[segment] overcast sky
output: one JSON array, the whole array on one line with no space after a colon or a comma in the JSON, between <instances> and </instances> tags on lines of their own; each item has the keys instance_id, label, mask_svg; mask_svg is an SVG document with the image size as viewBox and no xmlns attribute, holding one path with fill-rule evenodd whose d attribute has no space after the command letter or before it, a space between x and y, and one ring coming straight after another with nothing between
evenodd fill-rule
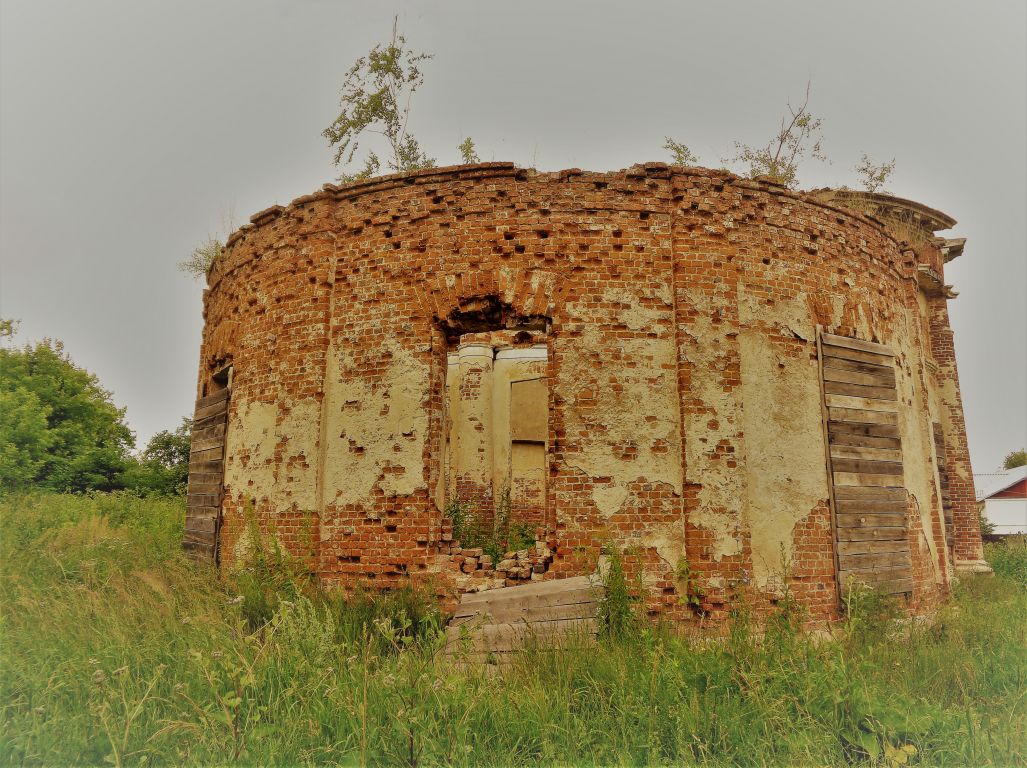
<instances>
[{"instance_id":1,"label":"overcast sky","mask_svg":"<svg viewBox=\"0 0 1027 768\"><path fill-rule=\"evenodd\" d=\"M812 81L811 111L822 118L829 165L807 164L799 174L805 187L856 183L851 169L864 153L898 162L890 191L942 210L960 222L948 235L969 237L966 253L946 270L960 297L950 304L974 469L991 471L1006 453L1027 443L1027 103L1027 19L1023 0L962 2L772 2L509 2L379 2L232 0L188 2L0 0L0 315L22 320L20 341L61 338L75 361L96 374L126 412L141 447L154 432L175 426L193 407L201 325L200 285L175 268L209 234L224 234L221 220L233 211L237 225L262 208L314 191L338 175L321 132L337 114L339 87L351 62L389 34L394 12L412 47L434 53L412 111L411 129L440 164L457 163L461 137L473 136L482 157L550 170L571 167L605 170L668 157L661 146L667 133L688 144L706 165L720 166L735 142L765 143L786 105Z\"/></svg>"}]
</instances>

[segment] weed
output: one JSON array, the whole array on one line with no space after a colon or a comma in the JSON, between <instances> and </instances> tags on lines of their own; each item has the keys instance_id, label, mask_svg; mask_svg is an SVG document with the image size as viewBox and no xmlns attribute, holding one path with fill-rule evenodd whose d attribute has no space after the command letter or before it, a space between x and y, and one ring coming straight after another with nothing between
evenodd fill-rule
<instances>
[{"instance_id":1,"label":"weed","mask_svg":"<svg viewBox=\"0 0 1027 768\"><path fill-rule=\"evenodd\" d=\"M891 622L888 602L868 593L851 593L844 628L837 638L810 639L789 618L760 627L742 602L726 642L695 643L637 620L625 552L608 553L607 588L617 598L604 609L624 639L590 646L588 651L532 648L499 671L454 662L440 653L441 622L431 596L411 589L384 593L324 593L300 571L275 576L279 558L268 536L262 568L267 620L251 629L253 614L243 608L236 582L180 553L183 501L123 497L35 495L0 499L0 765L440 764L453 765L649 764L712 765L1022 765L1027 763L1027 734L1022 728L1027 680L1027 589L1015 579L1021 555L988 551L996 577L963 579L939 614L925 623Z\"/></svg>"},{"instance_id":2,"label":"weed","mask_svg":"<svg viewBox=\"0 0 1027 768\"><path fill-rule=\"evenodd\" d=\"M638 618L635 604L637 600L632 593L624 568L623 555L617 547L609 543L603 547L607 567L602 579L604 593L599 605L598 620L603 635L615 640L622 640L630 636L638 626Z\"/></svg>"}]
</instances>

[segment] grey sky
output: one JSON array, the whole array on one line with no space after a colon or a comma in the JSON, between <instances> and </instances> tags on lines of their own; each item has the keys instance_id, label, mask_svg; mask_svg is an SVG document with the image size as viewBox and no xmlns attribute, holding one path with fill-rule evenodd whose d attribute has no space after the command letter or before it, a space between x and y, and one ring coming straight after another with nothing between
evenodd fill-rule
<instances>
[{"instance_id":1,"label":"grey sky","mask_svg":"<svg viewBox=\"0 0 1027 768\"><path fill-rule=\"evenodd\" d=\"M567 167L614 170L640 161L669 159L661 147L665 133L689 144L706 165L720 166L735 141L763 143L775 128L788 98L800 98L808 78L814 83L810 108L824 120L825 149L833 165L808 164L800 174L805 187L850 183L862 152L899 162L890 191L945 211L961 222L950 234L969 237L965 255L949 266L947 278L962 294L951 306L972 456L977 471L993 469L1005 453L1027 443L1027 155L1027 14L1023 0L1004 2L595 2L376 2L227 0L190 2L0 0L0 315L22 319L20 341L60 337L76 361L96 373L127 412L141 444L191 411L199 348L201 287L174 267L233 210L237 225L258 210L312 191L337 175L321 131L336 115L338 88L351 61L388 36L394 12L413 48L435 52L413 107L412 130L440 164L457 163L460 138L471 134L483 157L551 170Z\"/></svg>"}]
</instances>

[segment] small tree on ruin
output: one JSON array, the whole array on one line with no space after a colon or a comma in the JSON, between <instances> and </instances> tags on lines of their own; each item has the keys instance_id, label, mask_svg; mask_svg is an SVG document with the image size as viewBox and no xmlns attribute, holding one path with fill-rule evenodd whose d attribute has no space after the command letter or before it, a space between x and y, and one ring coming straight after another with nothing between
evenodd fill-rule
<instances>
[{"instance_id":1,"label":"small tree on ruin","mask_svg":"<svg viewBox=\"0 0 1027 768\"><path fill-rule=\"evenodd\" d=\"M895 159L876 165L868 155L864 152L861 162L853 168L860 180L860 184L864 190L871 193L884 192L883 188L894 171L896 166Z\"/></svg>"},{"instance_id":2,"label":"small tree on ruin","mask_svg":"<svg viewBox=\"0 0 1027 768\"><path fill-rule=\"evenodd\" d=\"M674 165L685 166L694 166L699 164L699 159L691 150L688 146L665 135L665 143L662 147L669 151L672 157L672 161Z\"/></svg>"},{"instance_id":3,"label":"small tree on ruin","mask_svg":"<svg viewBox=\"0 0 1027 768\"><path fill-rule=\"evenodd\" d=\"M821 119L814 116L808 108L811 83L807 83L804 101L797 109L789 102L787 106L789 114L782 118L779 131L766 145L761 147L735 142L736 155L727 161L742 163L747 167L747 175L751 178L766 176L793 190L798 187L798 168L802 160L808 156L823 161L827 161L821 150Z\"/></svg>"},{"instance_id":4,"label":"small tree on ruin","mask_svg":"<svg viewBox=\"0 0 1027 768\"><path fill-rule=\"evenodd\" d=\"M424 81L419 65L433 57L429 53L412 51L408 48L406 38L397 31L398 18L394 18L391 41L386 45L377 45L365 56L358 58L347 73L340 99L341 112L323 134L335 150L334 163L338 166L353 163L364 134L374 134L383 137L389 152L384 163L393 173L434 167L435 160L426 154L408 128L412 97ZM373 151L368 151L362 169L354 173L344 173L340 178L345 181L367 178L380 172L383 160Z\"/></svg>"}]
</instances>

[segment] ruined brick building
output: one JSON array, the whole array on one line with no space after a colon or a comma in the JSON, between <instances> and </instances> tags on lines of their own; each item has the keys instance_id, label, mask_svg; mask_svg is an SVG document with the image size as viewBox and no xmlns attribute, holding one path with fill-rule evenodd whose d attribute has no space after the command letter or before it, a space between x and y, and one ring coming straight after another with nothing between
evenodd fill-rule
<instances>
[{"instance_id":1,"label":"ruined brick building","mask_svg":"<svg viewBox=\"0 0 1027 768\"><path fill-rule=\"evenodd\" d=\"M723 172L650 163L623 171L538 173L503 162L420 171L336 186L260 212L234 234L208 276L185 545L230 567L244 559L257 531L302 559L327 584L430 582L441 590L476 590L524 579L552 579L594 572L605 544L616 546L646 589L650 612L687 618L696 602L707 613L722 612L740 591L765 606L789 593L817 619L836 616L845 586L858 580L906 597L914 612L936 604L960 570L984 568L947 303L955 294L944 282L944 264L961 253L963 242L934 236L956 222L920 204L890 196L837 191L801 193ZM456 499L488 518L503 500L511 521L536 532L538 557L505 566L457 549L446 513Z\"/></svg>"}]
</instances>

